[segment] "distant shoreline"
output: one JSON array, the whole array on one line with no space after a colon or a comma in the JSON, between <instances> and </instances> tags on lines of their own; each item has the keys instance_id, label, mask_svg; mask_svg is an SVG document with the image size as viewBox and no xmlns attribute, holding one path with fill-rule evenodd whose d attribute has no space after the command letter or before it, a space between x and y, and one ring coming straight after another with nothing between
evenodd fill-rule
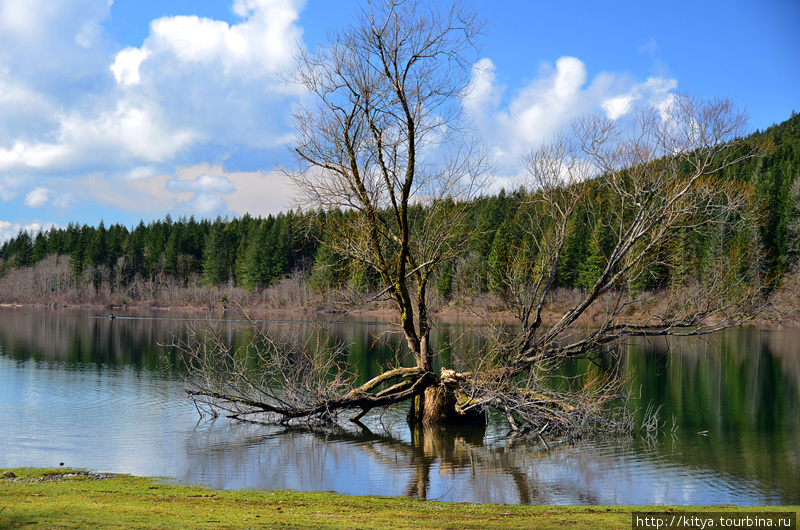
<instances>
[{"instance_id":1,"label":"distant shoreline","mask_svg":"<svg viewBox=\"0 0 800 530\"><path fill-rule=\"evenodd\" d=\"M285 317L297 317L301 320L335 320L345 317L356 317L360 320L366 318L389 323L397 322L396 312L385 303L370 303L363 307L346 309L339 304L329 307L319 304L315 306L293 306L284 302L274 307L264 303L247 304L240 303L235 295L228 306L165 305L161 304L134 303L118 305L87 301L74 303L65 303L44 301L0 302L0 308L69 309L96 310L104 316L124 316L127 311L145 311L175 313L180 312L202 315L213 315L238 314L242 317L249 316L278 315ZM797 292L785 289L775 294L773 305L764 313L751 321L741 324L772 328L800 328L800 297ZM431 315L441 322L483 323L487 322L516 323L518 319L508 310L492 310L485 302L470 309L446 305L437 308ZM545 325L556 323L566 309L562 304L551 304L543 310L542 318ZM601 312L594 312L584 316L578 321L578 325L592 327L600 324L603 316ZM646 322L648 315L643 311L635 311L626 316L626 320L638 324ZM703 323L713 323L712 318Z\"/></svg>"}]
</instances>

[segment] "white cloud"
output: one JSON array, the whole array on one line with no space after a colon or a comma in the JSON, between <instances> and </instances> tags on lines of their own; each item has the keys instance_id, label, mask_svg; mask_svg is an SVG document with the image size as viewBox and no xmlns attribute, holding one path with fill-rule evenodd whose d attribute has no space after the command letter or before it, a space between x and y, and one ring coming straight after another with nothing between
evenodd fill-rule
<instances>
[{"instance_id":1,"label":"white cloud","mask_svg":"<svg viewBox=\"0 0 800 530\"><path fill-rule=\"evenodd\" d=\"M33 235L37 234L44 230L48 230L53 227L60 227L57 223L50 222L44 223L37 222L25 223L13 222L0 220L0 244L18 235L21 230Z\"/></svg>"},{"instance_id":2,"label":"white cloud","mask_svg":"<svg viewBox=\"0 0 800 530\"><path fill-rule=\"evenodd\" d=\"M638 105L652 106L658 108L671 98L671 92L677 88L677 81L673 79L655 78L648 78L644 83L635 85L626 93L605 100L601 105L602 108L610 119L615 120L630 113Z\"/></svg>"},{"instance_id":3,"label":"white cloud","mask_svg":"<svg viewBox=\"0 0 800 530\"><path fill-rule=\"evenodd\" d=\"M155 176L158 174L158 170L155 166L149 165L151 166L139 166L135 167L122 176L127 180L136 180L150 178Z\"/></svg>"},{"instance_id":4,"label":"white cloud","mask_svg":"<svg viewBox=\"0 0 800 530\"><path fill-rule=\"evenodd\" d=\"M75 197L73 193L66 192L56 197L52 200L52 205L57 208L62 209L67 209L73 207L76 203Z\"/></svg>"},{"instance_id":5,"label":"white cloud","mask_svg":"<svg viewBox=\"0 0 800 530\"><path fill-rule=\"evenodd\" d=\"M229 193L235 190L233 184L225 177L203 174L192 180L171 179L167 184L167 189L172 192L177 193L195 192L218 193L224 194Z\"/></svg>"},{"instance_id":6,"label":"white cloud","mask_svg":"<svg viewBox=\"0 0 800 530\"><path fill-rule=\"evenodd\" d=\"M473 68L472 89L464 103L465 108L490 145L501 175L515 174L520 155L551 139L580 115L603 112L611 119L618 119L628 114L638 105L659 106L678 85L674 79L652 77L641 83L629 75L604 72L589 80L585 65L578 58L562 57L553 64L543 64L532 81L512 95L506 107L499 105L506 88L496 83L493 64L490 59L483 59Z\"/></svg>"},{"instance_id":7,"label":"white cloud","mask_svg":"<svg viewBox=\"0 0 800 530\"><path fill-rule=\"evenodd\" d=\"M38 208L43 206L49 201L52 191L54 191L44 187L37 187L26 196L24 203L27 206L31 208Z\"/></svg>"},{"instance_id":8,"label":"white cloud","mask_svg":"<svg viewBox=\"0 0 800 530\"><path fill-rule=\"evenodd\" d=\"M199 17L164 17L151 22L148 35L136 46L117 47L103 28L113 26L111 0L0 0L0 139L0 196L10 238L21 228L12 218L24 216L26 208L53 208L66 219L90 219L99 212L117 211L120 216L161 217L167 212L190 215L265 215L289 208L291 188L274 173L259 171L230 171L220 165L247 167L257 163L251 155L257 151L267 165L284 151L283 145L291 135L289 118L299 87L286 83L280 73L291 68L294 50L303 37L298 16L304 0L229 0L235 18L231 23Z\"/></svg>"},{"instance_id":9,"label":"white cloud","mask_svg":"<svg viewBox=\"0 0 800 530\"><path fill-rule=\"evenodd\" d=\"M4 242L12 237L15 234L11 234L10 231L12 227L12 223L7 221L0 220L0 242Z\"/></svg>"},{"instance_id":10,"label":"white cloud","mask_svg":"<svg viewBox=\"0 0 800 530\"><path fill-rule=\"evenodd\" d=\"M248 213L254 216L264 216L286 210L291 207L293 190L280 171L228 172L220 165L201 164L193 167L181 168L174 177L166 181L161 189L166 192L165 198L173 201L172 211L179 215L203 212L208 215L230 215L241 216ZM152 190L157 187L142 181L141 186Z\"/></svg>"},{"instance_id":11,"label":"white cloud","mask_svg":"<svg viewBox=\"0 0 800 530\"><path fill-rule=\"evenodd\" d=\"M226 171L223 166L204 163L191 166L178 168L171 174L160 173L133 179L96 173L75 179L69 183L70 189L80 189L81 193L77 196L71 193L64 183L55 179L48 180L48 186L55 189L52 204L58 207L63 204L87 208L93 204L98 204L140 217L157 216L161 217L170 211L172 215L239 216L249 213L254 216L264 216L278 213L292 207L292 188L279 171Z\"/></svg>"},{"instance_id":12,"label":"white cloud","mask_svg":"<svg viewBox=\"0 0 800 530\"><path fill-rule=\"evenodd\" d=\"M141 49L129 47L118 53L113 64L110 68L118 84L123 85L135 85L140 83L139 68L140 64L148 57L149 52Z\"/></svg>"},{"instance_id":13,"label":"white cloud","mask_svg":"<svg viewBox=\"0 0 800 530\"><path fill-rule=\"evenodd\" d=\"M201 17L165 17L152 21L149 35L141 45L110 53L100 25L111 16L111 0L27 0L23 2L0 1L0 85L0 171L17 175L70 175L103 171L138 178L134 168L156 165L159 172L170 171L169 163L195 149L221 159L236 150L277 149L287 139L290 101L297 93L297 88L284 82L277 73L292 63L292 53L303 34L298 22L301 0L234 0L232 10L242 18L233 24Z\"/></svg>"},{"instance_id":14,"label":"white cloud","mask_svg":"<svg viewBox=\"0 0 800 530\"><path fill-rule=\"evenodd\" d=\"M462 102L463 107L470 113L475 120L482 122L487 118L487 113L498 107L502 94L505 90L505 86L498 86L496 83L496 68L493 62L488 58L483 58L473 65L472 70L472 75L469 87L467 93Z\"/></svg>"},{"instance_id":15,"label":"white cloud","mask_svg":"<svg viewBox=\"0 0 800 530\"><path fill-rule=\"evenodd\" d=\"M206 193L198 193L194 198L189 201L178 203L173 209L177 214L182 215L194 214L209 218L226 215L228 212L228 202L218 195Z\"/></svg>"},{"instance_id":16,"label":"white cloud","mask_svg":"<svg viewBox=\"0 0 800 530\"><path fill-rule=\"evenodd\" d=\"M94 164L106 170L126 165L131 161L160 162L166 161L198 139L198 133L189 129L174 127L164 121L157 108L138 108L123 100L116 108L89 119L76 111L61 117L59 129L55 134L57 142L32 143L17 141L9 148L0 148L0 171L40 170L59 171L80 169Z\"/></svg>"}]
</instances>

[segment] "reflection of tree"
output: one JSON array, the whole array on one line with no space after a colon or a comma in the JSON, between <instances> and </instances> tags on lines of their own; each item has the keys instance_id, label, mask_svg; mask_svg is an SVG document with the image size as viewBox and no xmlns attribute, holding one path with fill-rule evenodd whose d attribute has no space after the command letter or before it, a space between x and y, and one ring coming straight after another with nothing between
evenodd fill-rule
<instances>
[{"instance_id":1,"label":"reflection of tree","mask_svg":"<svg viewBox=\"0 0 800 530\"><path fill-rule=\"evenodd\" d=\"M188 459L194 463L185 480L203 482L216 475L228 478L239 473L247 474L248 488L299 488L285 476L290 468L297 471L301 488L330 490L338 478L331 476L330 461L346 465L351 461L354 476L359 465L380 469L387 474L397 473L403 476L389 493L406 495L424 500L435 500L440 494L431 489L433 475L449 476L455 481L466 479L472 488L484 495L482 501L530 504L547 500L537 482L531 479L528 468L545 446L528 442L517 444L504 439L497 447L487 443L486 426L416 426L408 437L404 421L402 427L393 432L393 427L370 428L362 424L358 430L334 426L316 427L307 425L286 427L258 425L258 429L249 429L247 424L230 424L237 434L222 441L216 437L220 434L219 425L213 429L199 428L187 441ZM261 474L255 482L251 479L253 460L259 461Z\"/></svg>"}]
</instances>

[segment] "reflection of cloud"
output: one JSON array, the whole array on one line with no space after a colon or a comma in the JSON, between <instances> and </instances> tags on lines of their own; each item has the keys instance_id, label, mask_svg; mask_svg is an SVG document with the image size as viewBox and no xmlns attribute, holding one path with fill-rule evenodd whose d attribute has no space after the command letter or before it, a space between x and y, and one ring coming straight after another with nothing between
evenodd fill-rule
<instances>
[{"instance_id":1,"label":"reflection of cloud","mask_svg":"<svg viewBox=\"0 0 800 530\"><path fill-rule=\"evenodd\" d=\"M638 105L660 105L678 85L674 79L653 77L641 83L628 74L601 73L589 81L585 66L578 58L562 57L553 65L544 63L532 81L513 95L504 108L500 103L505 87L496 84L493 64L490 59L482 59L473 68L471 90L463 105L485 138L490 142L493 154L500 163L499 172L509 174L514 173L519 156L549 140L575 118L585 114L603 112L612 119L617 119L629 113Z\"/></svg>"}]
</instances>

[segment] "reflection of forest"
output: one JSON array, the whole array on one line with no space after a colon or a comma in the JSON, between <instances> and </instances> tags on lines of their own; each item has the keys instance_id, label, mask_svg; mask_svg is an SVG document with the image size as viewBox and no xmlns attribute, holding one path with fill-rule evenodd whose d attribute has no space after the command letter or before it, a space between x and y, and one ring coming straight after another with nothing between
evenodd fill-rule
<instances>
[{"instance_id":1,"label":"reflection of forest","mask_svg":"<svg viewBox=\"0 0 800 530\"><path fill-rule=\"evenodd\" d=\"M119 364L130 364L135 366L153 368L163 365L163 351L158 344L169 340L176 327L176 320L132 317L124 322L119 320L111 321L103 311L60 309L0 308L0 344L4 351L13 353L14 358L56 362Z\"/></svg>"},{"instance_id":2,"label":"reflection of forest","mask_svg":"<svg viewBox=\"0 0 800 530\"><path fill-rule=\"evenodd\" d=\"M0 308L0 345L20 359L84 363L129 364L139 367L156 368L175 363L171 350L160 346L184 338L188 330L210 325L218 327L226 340L235 348L246 346L251 337L247 324L240 313L218 314L205 319L202 313L162 310L130 309L118 314L115 320L107 318L111 311L76 308ZM273 319L265 324L271 335L279 341L295 345L302 343L315 333L325 333L347 347L349 361L356 367L359 378L365 380L377 375L387 363L401 362L406 352L405 342L401 334L387 332L387 323L372 320L366 322L350 319L340 322L288 321L297 315L288 314L283 321L281 315L272 315ZM432 335L439 353L438 362L450 364L450 353L458 341L459 347L475 347L485 339L468 324L441 325Z\"/></svg>"},{"instance_id":3,"label":"reflection of forest","mask_svg":"<svg viewBox=\"0 0 800 530\"><path fill-rule=\"evenodd\" d=\"M223 429L200 423L189 440L187 449L194 464L186 471L188 480L205 483L207 477L217 477L212 485L225 487L225 476L240 487L332 490L359 493L378 491L421 498L494 502L615 502L601 484L615 475L620 482L609 489L628 487L631 495L641 494L626 471L626 461L659 472L660 466L706 478L720 477L719 489L728 484L747 483L767 502L800 503L800 330L766 330L740 328L704 338L638 341L626 345L619 360L629 379L635 407L645 408L649 403L660 404L666 432L649 444L610 441L601 452L584 446L544 451L540 442L509 442L490 425L489 430L425 428L411 433L402 419L386 432L373 426L373 430L287 430L276 427L233 425ZM62 309L0 308L0 352L11 359L160 368L165 366L162 344L186 332L188 324L179 313L166 312L167 318L151 318L153 313L131 312L115 320L93 317L98 311ZM361 377L368 377L403 353L394 335L380 335L386 325L348 322L327 327L350 349L350 359ZM449 363L451 351L480 344L481 337L466 325L441 325L434 337L443 363ZM309 323L274 322L270 325L292 341L318 329ZM232 344L247 343L237 323L220 323ZM669 433L674 416L678 429L673 437ZM696 434L708 430L708 437Z\"/></svg>"},{"instance_id":4,"label":"reflection of forest","mask_svg":"<svg viewBox=\"0 0 800 530\"><path fill-rule=\"evenodd\" d=\"M629 344L622 357L627 372L635 374L630 387L642 408L648 403L662 404L661 415L668 431L675 420L678 429L675 437L663 436L658 442L658 454L675 462L757 482L767 491L783 491L780 502L797 502L800 495L798 480L800 473L800 346L798 330L762 330L742 327L709 337L681 340L656 340ZM708 430L708 437L696 434Z\"/></svg>"}]
</instances>

